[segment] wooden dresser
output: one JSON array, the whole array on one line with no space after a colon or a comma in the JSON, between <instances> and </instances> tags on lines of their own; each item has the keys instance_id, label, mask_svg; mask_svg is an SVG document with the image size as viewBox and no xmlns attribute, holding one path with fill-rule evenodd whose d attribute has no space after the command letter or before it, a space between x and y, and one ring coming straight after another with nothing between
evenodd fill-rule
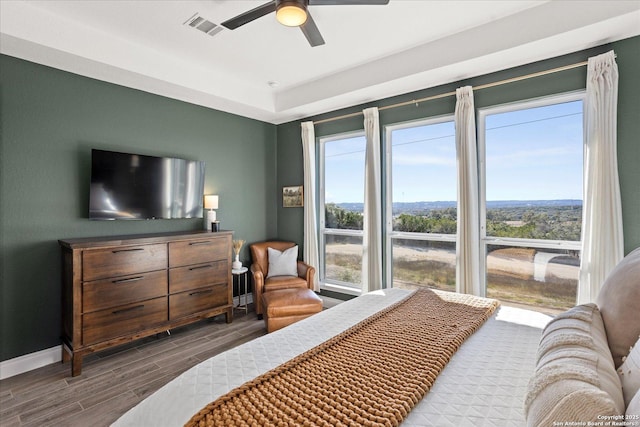
<instances>
[{"instance_id":1,"label":"wooden dresser","mask_svg":"<svg viewBox=\"0 0 640 427\"><path fill-rule=\"evenodd\" d=\"M196 231L189 232L153 234L59 240L62 250L62 322L63 362L72 360L72 376L81 374L82 357L88 354L224 313L227 323L231 323L233 310L231 273L232 231L215 232Z\"/></svg>"}]
</instances>

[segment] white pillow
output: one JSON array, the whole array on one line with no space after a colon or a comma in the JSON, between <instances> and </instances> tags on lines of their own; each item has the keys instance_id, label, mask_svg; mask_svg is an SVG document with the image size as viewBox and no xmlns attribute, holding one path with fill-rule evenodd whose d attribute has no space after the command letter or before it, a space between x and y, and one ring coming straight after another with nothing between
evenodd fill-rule
<instances>
[{"instance_id":1,"label":"white pillow","mask_svg":"<svg viewBox=\"0 0 640 427\"><path fill-rule=\"evenodd\" d=\"M626 410L627 420L631 422L636 422L640 421L640 391L638 391L629 404Z\"/></svg>"},{"instance_id":2,"label":"white pillow","mask_svg":"<svg viewBox=\"0 0 640 427\"><path fill-rule=\"evenodd\" d=\"M596 301L602 315L607 334L607 339L616 368L622 365L622 358L629 353L629 349L637 341L640 334L640 317L638 313L638 302L640 302L640 248L636 248L621 261L610 273L601 288Z\"/></svg>"},{"instance_id":3,"label":"white pillow","mask_svg":"<svg viewBox=\"0 0 640 427\"><path fill-rule=\"evenodd\" d=\"M275 276L298 276L297 269L298 246L297 245L282 252L278 250L268 247L268 255L269 265L267 278Z\"/></svg>"},{"instance_id":4,"label":"white pillow","mask_svg":"<svg viewBox=\"0 0 640 427\"><path fill-rule=\"evenodd\" d=\"M555 422L562 420L598 422L604 416L621 414L625 408L620 379L616 372L608 345L604 324L596 304L586 304L577 306L555 317L547 326L543 332L538 349L535 373L529 382L525 404L525 418L529 427L551 426Z\"/></svg>"},{"instance_id":5,"label":"white pillow","mask_svg":"<svg viewBox=\"0 0 640 427\"><path fill-rule=\"evenodd\" d=\"M629 354L617 371L621 380L623 393L626 407L628 406L633 397L637 394L640 389L640 338L638 340L631 350Z\"/></svg>"}]
</instances>

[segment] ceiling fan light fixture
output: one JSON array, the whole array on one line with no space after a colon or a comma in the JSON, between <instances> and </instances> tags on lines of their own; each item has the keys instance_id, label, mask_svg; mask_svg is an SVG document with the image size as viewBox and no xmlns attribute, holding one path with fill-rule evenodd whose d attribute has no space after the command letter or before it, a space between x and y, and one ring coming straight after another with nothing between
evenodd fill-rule
<instances>
[{"instance_id":1,"label":"ceiling fan light fixture","mask_svg":"<svg viewBox=\"0 0 640 427\"><path fill-rule=\"evenodd\" d=\"M293 27L301 26L306 22L307 16L306 5L304 1L286 0L277 2L276 11L276 19L283 25Z\"/></svg>"}]
</instances>

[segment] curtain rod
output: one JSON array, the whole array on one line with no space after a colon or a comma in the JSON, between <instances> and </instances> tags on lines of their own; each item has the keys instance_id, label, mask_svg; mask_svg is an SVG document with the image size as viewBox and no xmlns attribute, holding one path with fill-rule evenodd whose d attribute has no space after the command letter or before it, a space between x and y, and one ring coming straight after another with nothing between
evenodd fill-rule
<instances>
[{"instance_id":1,"label":"curtain rod","mask_svg":"<svg viewBox=\"0 0 640 427\"><path fill-rule=\"evenodd\" d=\"M542 71L520 76L472 87L474 91L493 87L528 79L563 71L580 67L587 65L589 61L580 62L547 70ZM456 91L453 91L427 97L384 106L378 108L379 111L387 110L413 104L417 104L423 102L447 97L456 95ZM361 111L356 112L315 121L312 123L315 125L363 115Z\"/></svg>"}]
</instances>

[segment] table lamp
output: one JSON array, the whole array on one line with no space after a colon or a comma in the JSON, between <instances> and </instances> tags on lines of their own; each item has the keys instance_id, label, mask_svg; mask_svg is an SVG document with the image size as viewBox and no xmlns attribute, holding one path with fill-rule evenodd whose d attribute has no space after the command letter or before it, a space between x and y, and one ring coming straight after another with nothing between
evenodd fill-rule
<instances>
[{"instance_id":1,"label":"table lamp","mask_svg":"<svg viewBox=\"0 0 640 427\"><path fill-rule=\"evenodd\" d=\"M218 209L219 195L205 195L204 200L204 208L208 210L206 220L204 225L204 229L208 230L212 227L212 223L217 223L216 213L215 209ZM211 231L217 231L217 224L216 225L216 230Z\"/></svg>"}]
</instances>

